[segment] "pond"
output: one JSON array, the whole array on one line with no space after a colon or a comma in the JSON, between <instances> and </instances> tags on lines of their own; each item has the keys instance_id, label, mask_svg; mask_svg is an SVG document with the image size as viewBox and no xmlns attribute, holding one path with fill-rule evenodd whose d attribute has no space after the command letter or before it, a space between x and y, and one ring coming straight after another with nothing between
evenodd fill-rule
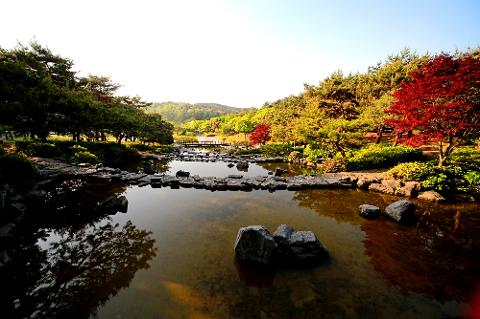
<instances>
[{"instance_id":1,"label":"pond","mask_svg":"<svg viewBox=\"0 0 480 319\"><path fill-rule=\"evenodd\" d=\"M172 160L154 161L154 170L159 173L164 173L168 175L174 175L180 170L189 172L193 175L205 176L226 177L233 174L242 175L246 177L257 176L264 176L278 168L289 171L284 176L291 176L311 173L312 169L303 169L287 163L249 163L249 167L245 169L240 169L235 166L228 167L229 163L224 161L208 162Z\"/></svg>"},{"instance_id":2,"label":"pond","mask_svg":"<svg viewBox=\"0 0 480 319\"><path fill-rule=\"evenodd\" d=\"M129 203L128 213L89 220L76 219L67 226L45 224L23 249L18 260L16 294L17 308L24 317L113 318L450 318L465 315L469 310L469 303L480 281L480 225L479 204L448 204L440 206L417 202L419 219L416 226L401 226L384 219L370 221L360 218L357 213L358 205L365 203L375 204L382 208L399 198L354 190L310 190L294 192L285 191L219 192L192 189L99 187L88 186L92 196L103 192L127 196ZM331 260L312 269L300 270L278 269L270 271L246 268L235 260L233 245L238 229L246 225L261 224L273 231L281 223L291 224L296 230L312 230L331 253ZM25 266L26 255L32 260Z\"/></svg>"}]
</instances>

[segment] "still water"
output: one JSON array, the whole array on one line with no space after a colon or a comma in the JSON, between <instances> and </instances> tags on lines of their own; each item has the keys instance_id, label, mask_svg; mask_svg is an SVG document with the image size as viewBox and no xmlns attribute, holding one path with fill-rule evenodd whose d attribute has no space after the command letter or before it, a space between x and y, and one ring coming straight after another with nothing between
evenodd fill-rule
<instances>
[{"instance_id":1,"label":"still water","mask_svg":"<svg viewBox=\"0 0 480 319\"><path fill-rule=\"evenodd\" d=\"M211 162L194 162L175 160L169 161L156 161L154 165L154 170L160 173L164 173L168 175L174 175L180 170L186 171L191 173L191 175L198 175L204 177L208 176L223 177L233 174L242 175L247 177L258 176L264 176L278 168L288 171L285 175L290 176L302 174L308 174L313 171L310 169L304 169L285 163L249 163L249 167L246 169L240 169L235 166L231 167L228 167L228 162L221 161Z\"/></svg>"},{"instance_id":2,"label":"still water","mask_svg":"<svg viewBox=\"0 0 480 319\"><path fill-rule=\"evenodd\" d=\"M479 282L480 217L478 213L479 206L472 204L439 206L419 203L417 226L404 227L384 219L369 221L357 217L358 204L369 203L383 207L399 198L352 190L312 190L293 192L286 191L212 192L204 190L85 185L88 195L81 191L81 184L57 189L53 197L62 195L63 200L57 200L52 218L31 238L26 235L14 260L17 264L13 271L16 314L24 318L288 318L459 318L469 311L468 304ZM245 225L262 224L272 231L281 223L288 223L298 230L312 230L330 251L331 260L312 269L263 271L242 267L234 258L233 245L238 229ZM129 202L128 212L105 217L85 217L81 212L89 211L88 198L99 200L103 193L125 195ZM74 211L67 223L54 224L68 211Z\"/></svg>"}]
</instances>

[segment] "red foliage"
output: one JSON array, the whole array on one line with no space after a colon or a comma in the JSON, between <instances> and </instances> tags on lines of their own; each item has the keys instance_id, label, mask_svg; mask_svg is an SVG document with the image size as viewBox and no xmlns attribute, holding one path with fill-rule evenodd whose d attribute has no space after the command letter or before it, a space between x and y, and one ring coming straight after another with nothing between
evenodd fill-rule
<instances>
[{"instance_id":1,"label":"red foliage","mask_svg":"<svg viewBox=\"0 0 480 319\"><path fill-rule=\"evenodd\" d=\"M254 131L250 134L249 138L250 142L252 145L259 144L263 145L271 139L270 130L270 126L267 124L260 124L258 125L257 125Z\"/></svg>"},{"instance_id":2,"label":"red foliage","mask_svg":"<svg viewBox=\"0 0 480 319\"><path fill-rule=\"evenodd\" d=\"M444 141L451 143L455 140L467 138L478 135L480 127L480 59L467 55L461 58L455 58L450 55L442 54L433 58L417 70L409 74L411 80L403 83L400 89L393 93L396 100L387 112L397 115L396 119L388 121L387 124L394 126L397 133L414 132L407 137L401 138L405 143L417 146L429 141Z\"/></svg>"}]
</instances>

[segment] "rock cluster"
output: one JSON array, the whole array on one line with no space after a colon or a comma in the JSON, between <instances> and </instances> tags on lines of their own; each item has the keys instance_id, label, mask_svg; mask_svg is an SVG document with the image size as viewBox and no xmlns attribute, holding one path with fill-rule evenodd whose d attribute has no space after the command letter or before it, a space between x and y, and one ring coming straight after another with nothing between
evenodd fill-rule
<instances>
[{"instance_id":1,"label":"rock cluster","mask_svg":"<svg viewBox=\"0 0 480 319\"><path fill-rule=\"evenodd\" d=\"M317 264L328 258L329 254L327 250L311 231L296 231L289 225L284 224L279 226L273 235L263 226L258 225L243 227L239 229L235 243L234 248L236 255L240 260L245 261L252 262L266 266L274 264L278 265L309 266Z\"/></svg>"},{"instance_id":2,"label":"rock cluster","mask_svg":"<svg viewBox=\"0 0 480 319\"><path fill-rule=\"evenodd\" d=\"M407 200L400 200L394 202L387 206L384 212L385 216L399 223L404 224L409 224L415 221L415 214L416 206L411 202ZM359 206L359 215L365 218L370 219L374 219L379 217L381 213L380 208L376 206L367 204L363 204Z\"/></svg>"}]
</instances>

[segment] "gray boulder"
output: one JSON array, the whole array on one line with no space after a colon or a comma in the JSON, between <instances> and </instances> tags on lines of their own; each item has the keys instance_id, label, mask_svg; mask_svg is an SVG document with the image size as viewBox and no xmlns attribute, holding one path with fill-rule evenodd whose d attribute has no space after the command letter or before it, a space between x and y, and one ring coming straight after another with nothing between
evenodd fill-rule
<instances>
[{"instance_id":1,"label":"gray boulder","mask_svg":"<svg viewBox=\"0 0 480 319\"><path fill-rule=\"evenodd\" d=\"M249 165L247 161L239 161L236 166L239 169L248 169Z\"/></svg>"},{"instance_id":2,"label":"gray boulder","mask_svg":"<svg viewBox=\"0 0 480 319\"><path fill-rule=\"evenodd\" d=\"M316 263L322 261L327 258L329 254L325 247L323 246L312 231L295 231L291 236L289 242L290 247L293 252L294 256L293 262L298 265L305 266Z\"/></svg>"},{"instance_id":3,"label":"gray boulder","mask_svg":"<svg viewBox=\"0 0 480 319\"><path fill-rule=\"evenodd\" d=\"M277 176L278 177L283 175L289 171L283 169L277 168L276 170L275 168L274 175L275 176Z\"/></svg>"},{"instance_id":4,"label":"gray boulder","mask_svg":"<svg viewBox=\"0 0 480 319\"><path fill-rule=\"evenodd\" d=\"M376 206L368 204L363 204L359 206L359 215L367 219L375 219L379 217L380 215L380 208Z\"/></svg>"},{"instance_id":5,"label":"gray boulder","mask_svg":"<svg viewBox=\"0 0 480 319\"><path fill-rule=\"evenodd\" d=\"M276 255L281 258L293 258L294 254L290 247L290 243L289 243L291 236L294 232L294 228L286 224L281 224L276 230L273 234L274 239L278 246L277 245Z\"/></svg>"},{"instance_id":6,"label":"gray boulder","mask_svg":"<svg viewBox=\"0 0 480 319\"><path fill-rule=\"evenodd\" d=\"M416 206L411 202L407 200L400 200L393 203L386 207L385 212L386 215L393 220L399 223L406 224L412 223L415 219L415 212Z\"/></svg>"},{"instance_id":7,"label":"gray boulder","mask_svg":"<svg viewBox=\"0 0 480 319\"><path fill-rule=\"evenodd\" d=\"M238 232L234 247L234 251L239 259L245 261L249 261L265 265L267 265L271 263L277 245L272 235L265 227L258 225L254 225L252 226L242 227Z\"/></svg>"}]
</instances>

